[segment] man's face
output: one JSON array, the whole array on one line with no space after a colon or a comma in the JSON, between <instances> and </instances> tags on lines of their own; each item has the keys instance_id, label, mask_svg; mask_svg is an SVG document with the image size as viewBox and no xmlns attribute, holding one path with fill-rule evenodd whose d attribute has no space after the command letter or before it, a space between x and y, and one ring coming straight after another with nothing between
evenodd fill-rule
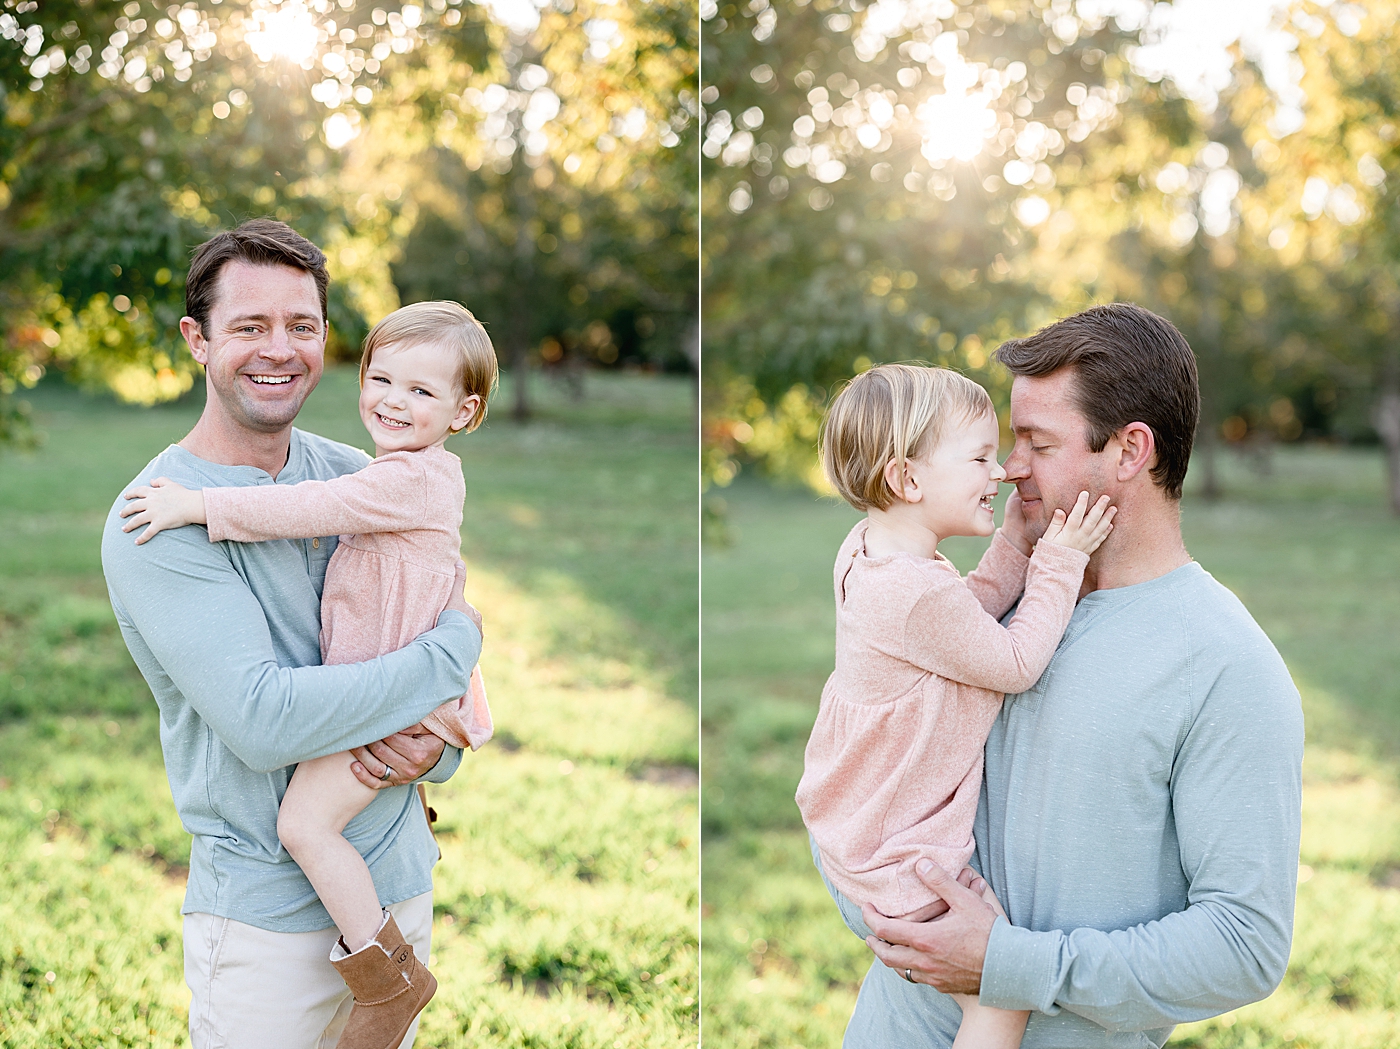
<instances>
[{"instance_id":1,"label":"man's face","mask_svg":"<svg viewBox=\"0 0 1400 1049\"><path fill-rule=\"evenodd\" d=\"M1011 423L1015 444L1004 464L1007 481L1016 485L1021 498L1028 532L1033 539L1042 536L1056 509L1071 510L1080 491L1089 491L1091 503L1102 494L1112 494L1109 462L1111 444L1098 454L1091 451L1086 441L1088 424L1074 402L1076 377L1068 368L1040 377L1016 376L1011 391Z\"/></svg>"},{"instance_id":2,"label":"man's face","mask_svg":"<svg viewBox=\"0 0 1400 1049\"><path fill-rule=\"evenodd\" d=\"M314 277L309 273L280 265L254 265L234 260L221 268L207 325L202 333L188 318L181 324L196 360L205 366L209 390L229 423L256 433L275 433L289 426L323 373L326 330Z\"/></svg>"}]
</instances>

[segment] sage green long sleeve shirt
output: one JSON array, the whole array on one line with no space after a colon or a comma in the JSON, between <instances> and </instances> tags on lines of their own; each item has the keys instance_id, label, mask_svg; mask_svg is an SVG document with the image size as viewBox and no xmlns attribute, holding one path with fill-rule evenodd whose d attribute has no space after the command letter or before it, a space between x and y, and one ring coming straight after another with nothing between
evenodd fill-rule
<instances>
[{"instance_id":1,"label":"sage green long sleeve shirt","mask_svg":"<svg viewBox=\"0 0 1400 1049\"><path fill-rule=\"evenodd\" d=\"M281 933L319 930L334 925L299 868L282 847L275 832L278 807L297 762L372 742L413 724L441 704L465 693L480 651L481 635L464 613L444 611L435 627L401 650L362 663L320 666L319 603L327 563L338 542L336 535L253 543L211 542L203 525L165 531L138 548L116 514L125 501L118 496L104 527L102 556L110 597L125 640L159 707L161 743L175 806L193 838L184 913L210 913ZM366 858L383 905L428 892L437 852L413 788L385 788L346 828L345 835ZM173 445L144 468L132 485L164 475L190 488L282 484L329 479L361 468L369 457L353 448L293 429L288 462L275 480L260 468L211 464ZM456 770L462 751L449 747L428 779L442 782Z\"/></svg>"},{"instance_id":2,"label":"sage green long sleeve shirt","mask_svg":"<svg viewBox=\"0 0 1400 1049\"><path fill-rule=\"evenodd\" d=\"M1034 689L1007 699L986 744L983 791L974 831L978 865L1010 915L992 928L979 999L991 1007L1033 1010L1022 1049L1140 1049L1164 1045L1175 1024L1223 1013L1268 996L1284 975L1290 951L1300 830L1303 723L1298 694L1277 651L1234 595L1195 562L1143 584L1091 593L1080 602L1053 659ZM956 1003L928 987L910 985L876 960L864 983L846 1038L847 1047L950 1045L961 1015Z\"/></svg>"}]
</instances>

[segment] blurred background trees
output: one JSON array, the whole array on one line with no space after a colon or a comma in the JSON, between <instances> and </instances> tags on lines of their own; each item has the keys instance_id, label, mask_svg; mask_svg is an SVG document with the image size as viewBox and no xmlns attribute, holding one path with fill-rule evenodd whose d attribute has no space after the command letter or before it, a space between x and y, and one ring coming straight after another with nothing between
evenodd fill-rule
<instances>
[{"instance_id":1,"label":"blurred background trees","mask_svg":"<svg viewBox=\"0 0 1400 1049\"><path fill-rule=\"evenodd\" d=\"M20 392L52 368L143 405L171 399L191 388L197 368L177 335L189 250L214 232L260 214L284 219L327 251L332 275L332 356L352 356L368 325L402 302L427 297L459 298L488 325L503 361L517 372L515 413L528 415L528 368L562 363L685 368L696 317L696 16L687 0L615 5L595 0L431 0L423 5L331 0L194 0L185 4L5 1L0 7L0 441L23 439L27 430Z\"/></svg>"},{"instance_id":2,"label":"blurred background trees","mask_svg":"<svg viewBox=\"0 0 1400 1049\"><path fill-rule=\"evenodd\" d=\"M1198 355L1205 401L1197 461L1207 495L1220 491L1215 455L1226 446L1255 453L1264 470L1271 442L1315 439L1385 444L1393 506L1400 511L1400 232L1396 206L1400 80L1393 3L1143 3L878 0L871 4L792 0L704 0L703 173L707 482L723 486L748 462L774 474L814 479L814 439L821 406L838 383L875 362L918 358L959 368L1005 398L1009 379L988 357L999 342L1100 301L1137 300L1178 324Z\"/></svg>"}]
</instances>

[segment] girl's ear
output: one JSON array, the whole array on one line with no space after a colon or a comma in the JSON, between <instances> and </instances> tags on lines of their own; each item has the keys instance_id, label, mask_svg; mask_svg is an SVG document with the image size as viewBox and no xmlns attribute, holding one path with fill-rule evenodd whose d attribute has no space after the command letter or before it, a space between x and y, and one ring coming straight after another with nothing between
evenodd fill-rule
<instances>
[{"instance_id":1,"label":"girl's ear","mask_svg":"<svg viewBox=\"0 0 1400 1049\"><path fill-rule=\"evenodd\" d=\"M481 408L482 400L479 395L473 394L464 399L450 427L451 433L456 433L466 428L477 416Z\"/></svg>"},{"instance_id":2,"label":"girl's ear","mask_svg":"<svg viewBox=\"0 0 1400 1049\"><path fill-rule=\"evenodd\" d=\"M922 492L907 460L902 464L897 460L889 460L883 472L883 478L888 488L898 501L909 503L916 503L922 500Z\"/></svg>"}]
</instances>

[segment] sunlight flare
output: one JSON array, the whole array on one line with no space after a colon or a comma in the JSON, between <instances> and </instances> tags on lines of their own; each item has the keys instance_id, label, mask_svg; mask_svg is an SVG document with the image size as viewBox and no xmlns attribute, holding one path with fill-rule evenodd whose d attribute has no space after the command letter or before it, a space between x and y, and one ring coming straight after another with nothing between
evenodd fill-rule
<instances>
[{"instance_id":1,"label":"sunlight flare","mask_svg":"<svg viewBox=\"0 0 1400 1049\"><path fill-rule=\"evenodd\" d=\"M318 45L318 32L313 13L301 0L289 0L285 3L257 8L249 13L254 25L245 35L246 42L259 60L266 63L279 56L299 65L314 54Z\"/></svg>"}]
</instances>

